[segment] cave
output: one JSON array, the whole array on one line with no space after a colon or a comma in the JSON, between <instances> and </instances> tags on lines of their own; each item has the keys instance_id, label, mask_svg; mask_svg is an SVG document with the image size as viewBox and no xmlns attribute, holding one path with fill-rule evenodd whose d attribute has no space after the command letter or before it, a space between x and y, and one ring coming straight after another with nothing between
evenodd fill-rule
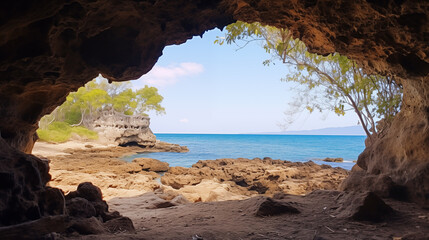
<instances>
[{"instance_id":1,"label":"cave","mask_svg":"<svg viewBox=\"0 0 429 240\"><path fill-rule=\"evenodd\" d=\"M325 1L305 0L284 1L278 0L205 0L171 1L150 0L140 1L75 0L71 1L6 1L0 3L0 207L0 226L7 226L62 213L61 204L51 204L65 200L58 191L45 186L50 179L48 161L30 155L37 136L38 120L64 102L68 93L76 90L99 74L112 81L125 81L139 78L153 67L167 45L180 44L213 28L221 28L238 20L265 24L290 29L296 38L301 39L312 52L324 55L337 52L357 61L367 72L393 76L404 88L402 109L388 130L377 136L375 141L368 145L359 157L356 168L340 187L345 191L372 191L381 196L412 202L424 207L429 205L429 2L414 0L353 1L341 0L329 0Z\"/></svg>"}]
</instances>

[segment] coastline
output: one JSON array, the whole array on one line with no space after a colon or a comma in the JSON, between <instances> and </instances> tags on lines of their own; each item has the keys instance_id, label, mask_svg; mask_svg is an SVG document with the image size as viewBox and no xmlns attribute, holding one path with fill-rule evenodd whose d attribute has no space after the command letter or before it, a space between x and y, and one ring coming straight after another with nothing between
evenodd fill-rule
<instances>
[{"instance_id":1,"label":"coastline","mask_svg":"<svg viewBox=\"0 0 429 240\"><path fill-rule=\"evenodd\" d=\"M334 168L323 164L319 165L312 162L305 163L266 159L224 159L200 161L189 168L181 167L170 167L161 177L157 172L143 170L141 166L135 162L126 162L122 157L144 152L153 152L168 151L179 152L186 149L175 144L162 143L158 144L158 148L142 148L134 146L122 147L85 142L70 142L62 144L37 143L34 148L33 154L50 160L51 186L63 189L66 193L75 190L78 184L85 181L91 182L101 188L104 198L108 200L117 197L133 197L159 189L173 196L183 195L189 202L234 200L243 199L258 195L271 196L276 193L286 193L303 195L317 189L335 190L343 179L348 175L348 171L340 168Z\"/></svg>"}]
</instances>

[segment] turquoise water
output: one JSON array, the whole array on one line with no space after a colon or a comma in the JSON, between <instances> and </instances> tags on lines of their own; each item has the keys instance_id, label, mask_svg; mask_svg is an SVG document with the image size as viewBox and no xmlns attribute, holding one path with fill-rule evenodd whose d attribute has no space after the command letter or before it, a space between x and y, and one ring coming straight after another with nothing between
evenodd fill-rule
<instances>
[{"instance_id":1,"label":"turquoise water","mask_svg":"<svg viewBox=\"0 0 429 240\"><path fill-rule=\"evenodd\" d=\"M313 161L319 164L328 164L335 167L341 167L349 170L354 165L353 160L357 160L358 155L363 151L365 136L332 136L310 135L255 135L239 134L235 135L221 134L155 134L158 140L183 145L188 147L190 151L187 153L143 153L130 156L124 159L130 161L135 158L142 157L154 158L163 161L167 162L172 166L179 166L188 167L200 160L211 160L223 158L262 158L266 157L297 162L304 162L309 160L322 159L326 157L342 157L346 161L342 163L328 163L321 161Z\"/></svg>"}]
</instances>

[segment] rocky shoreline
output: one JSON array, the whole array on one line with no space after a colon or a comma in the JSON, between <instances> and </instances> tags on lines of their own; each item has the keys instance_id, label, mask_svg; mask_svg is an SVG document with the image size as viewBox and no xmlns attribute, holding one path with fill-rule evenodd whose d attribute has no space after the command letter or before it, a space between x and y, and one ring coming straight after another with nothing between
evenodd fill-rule
<instances>
[{"instance_id":1,"label":"rocky shoreline","mask_svg":"<svg viewBox=\"0 0 429 240\"><path fill-rule=\"evenodd\" d=\"M109 199L117 197L131 197L158 190L175 197L181 195L190 202L201 202L244 199L262 194L269 196L280 193L303 195L317 189L336 190L343 179L347 177L349 171L339 168L334 168L328 165L319 165L310 161L305 163L274 160L270 158L258 159L223 159L199 161L190 168L178 167L168 167L168 164L154 159L136 159L130 163L120 159L124 156L144 152L172 151L177 152L187 151L187 147L160 142L156 146L149 148L142 148L133 146L125 147L112 146L107 148L97 148L88 143L84 149L68 149L64 151L67 155L50 156L50 173L53 179L49 182L50 186L59 188L66 192L74 191L81 182L91 182L102 190L104 199ZM156 172L165 172L162 177Z\"/></svg>"},{"instance_id":2,"label":"rocky shoreline","mask_svg":"<svg viewBox=\"0 0 429 240\"><path fill-rule=\"evenodd\" d=\"M339 185L348 175L348 171L341 168L334 168L328 165L319 165L310 161L305 163L276 160L267 157L263 159L256 158L252 159L239 158L237 159L223 159L199 161L190 168L178 167L171 167L160 180L166 189L180 193L193 202L201 201L205 202L209 201L230 200L229 197L233 199L243 199L246 197L261 195L272 196L280 193L285 194L304 195L318 189L329 190L336 190ZM210 186L220 186L216 189ZM223 188L225 191L218 191Z\"/></svg>"}]
</instances>

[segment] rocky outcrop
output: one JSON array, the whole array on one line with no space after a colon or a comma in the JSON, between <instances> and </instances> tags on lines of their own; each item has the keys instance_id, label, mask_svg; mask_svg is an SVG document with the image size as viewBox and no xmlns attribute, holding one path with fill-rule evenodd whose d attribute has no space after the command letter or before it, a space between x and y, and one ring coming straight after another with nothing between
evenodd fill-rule
<instances>
[{"instance_id":1,"label":"rocky outcrop","mask_svg":"<svg viewBox=\"0 0 429 240\"><path fill-rule=\"evenodd\" d=\"M404 90L403 105L401 111L395 118L389 129L377 136L373 144L367 146L365 150L359 155L357 164L363 171L353 171L349 179L343 183L341 189L346 191L355 190L365 191L366 190L373 191L384 197L392 197L397 199L417 202L423 205L429 206L429 106L429 94L418 93L425 89L429 89L429 81L422 79L415 81L404 82Z\"/></svg>"},{"instance_id":2,"label":"rocky outcrop","mask_svg":"<svg viewBox=\"0 0 429 240\"><path fill-rule=\"evenodd\" d=\"M150 158L137 158L132 160L133 163L136 163L142 167L142 170L147 171L160 172L164 172L168 171L169 167L169 164L165 162L162 162L158 160Z\"/></svg>"},{"instance_id":3,"label":"rocky outcrop","mask_svg":"<svg viewBox=\"0 0 429 240\"><path fill-rule=\"evenodd\" d=\"M76 191L71 192L65 196L67 209L67 214L72 217L72 222L68 229L68 233L77 232L80 234L101 234L108 231L113 233L126 231L129 232L134 232L135 230L132 222L129 218L121 216L118 212L109 212L107 203L103 199L102 194L100 189L89 182L80 183Z\"/></svg>"},{"instance_id":4,"label":"rocky outcrop","mask_svg":"<svg viewBox=\"0 0 429 240\"><path fill-rule=\"evenodd\" d=\"M322 161L329 162L342 162L345 160L342 158L328 158L330 157L322 159Z\"/></svg>"},{"instance_id":5,"label":"rocky outcrop","mask_svg":"<svg viewBox=\"0 0 429 240\"><path fill-rule=\"evenodd\" d=\"M136 116L134 115L130 116L119 113L115 111L111 110L112 111L104 111L99 118L94 121L94 130L98 132L100 142L114 143L122 146L131 145L136 145L144 147L153 147L156 142L156 138L149 127L150 123L150 118L146 116Z\"/></svg>"},{"instance_id":6,"label":"rocky outcrop","mask_svg":"<svg viewBox=\"0 0 429 240\"><path fill-rule=\"evenodd\" d=\"M39 219L44 216L48 216L58 214L64 214L64 197L60 189L47 188L46 183L52 178L49 174L49 161L41 159L31 155L25 154L11 147L0 137L0 149L1 153L0 158L0 226L15 224L31 220Z\"/></svg>"},{"instance_id":7,"label":"rocky outcrop","mask_svg":"<svg viewBox=\"0 0 429 240\"><path fill-rule=\"evenodd\" d=\"M339 168L333 168L327 165L318 165L312 162L301 163L278 160L273 160L269 158L261 159L241 159L224 159L200 161L190 168L178 167L171 167L167 173L161 177L161 182L175 189L180 189L187 186L197 185L203 182L203 180L209 180L230 185L229 191L244 195L261 194L272 194L280 192L300 195L305 194L317 189L336 189L341 182L347 177L348 173L346 170Z\"/></svg>"},{"instance_id":8,"label":"rocky outcrop","mask_svg":"<svg viewBox=\"0 0 429 240\"><path fill-rule=\"evenodd\" d=\"M164 142L157 140L154 147L149 149L146 149L150 152L176 152L180 153L189 152L189 151L188 147L179 145L180 144L175 144Z\"/></svg>"}]
</instances>

